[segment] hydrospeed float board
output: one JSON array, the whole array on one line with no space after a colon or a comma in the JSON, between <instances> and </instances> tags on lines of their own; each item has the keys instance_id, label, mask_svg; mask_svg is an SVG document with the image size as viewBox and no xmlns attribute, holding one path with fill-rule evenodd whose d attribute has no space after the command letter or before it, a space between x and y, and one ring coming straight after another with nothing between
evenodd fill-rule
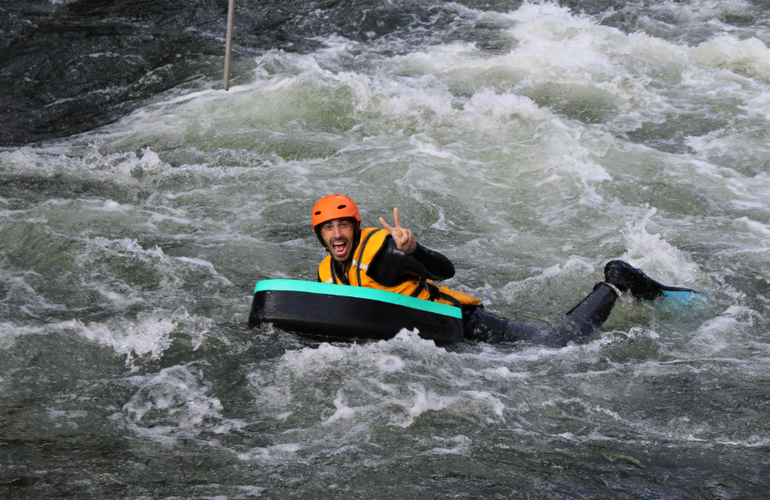
<instances>
[{"instance_id":1,"label":"hydrospeed float board","mask_svg":"<svg viewBox=\"0 0 770 500\"><path fill-rule=\"evenodd\" d=\"M278 328L295 333L346 339L388 339L394 337L402 328L418 330L420 337L442 344L462 341L463 337L461 310L457 307L375 289L288 279L261 280L256 284L248 326L253 328L265 323L271 323Z\"/></svg>"}]
</instances>

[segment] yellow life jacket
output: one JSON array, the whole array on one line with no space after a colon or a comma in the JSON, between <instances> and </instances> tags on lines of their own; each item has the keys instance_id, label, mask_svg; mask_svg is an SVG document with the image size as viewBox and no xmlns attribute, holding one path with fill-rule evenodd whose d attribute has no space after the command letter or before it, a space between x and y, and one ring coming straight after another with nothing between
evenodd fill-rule
<instances>
[{"instance_id":1,"label":"yellow life jacket","mask_svg":"<svg viewBox=\"0 0 770 500\"><path fill-rule=\"evenodd\" d=\"M382 247L389 233L386 229L372 228L361 228L358 248L355 251L350 267L347 273L347 280L351 286L359 286L383 290L460 307L464 305L482 305L481 301L465 293L453 290L443 286L439 287L435 285L433 281L416 275L395 286L386 286L379 283L368 275L368 268L375 256ZM327 255L319 266L318 273L321 281L327 283L344 284L343 280L338 277L331 254Z\"/></svg>"}]
</instances>

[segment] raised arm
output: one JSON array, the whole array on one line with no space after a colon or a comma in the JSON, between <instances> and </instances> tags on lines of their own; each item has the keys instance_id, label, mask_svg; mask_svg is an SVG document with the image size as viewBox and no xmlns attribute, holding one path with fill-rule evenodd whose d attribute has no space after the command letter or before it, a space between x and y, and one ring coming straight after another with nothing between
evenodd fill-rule
<instances>
[{"instance_id":1,"label":"raised arm","mask_svg":"<svg viewBox=\"0 0 770 500\"><path fill-rule=\"evenodd\" d=\"M397 207L394 211L395 227L391 226L381 217L380 221L384 228L390 232L392 238L388 238L382 248L373 259L367 272L373 278L380 283L388 286L392 286L412 277L417 276L424 278L441 280L451 278L454 274L455 270L451 261L444 255L418 244L412 231L401 227Z\"/></svg>"}]
</instances>

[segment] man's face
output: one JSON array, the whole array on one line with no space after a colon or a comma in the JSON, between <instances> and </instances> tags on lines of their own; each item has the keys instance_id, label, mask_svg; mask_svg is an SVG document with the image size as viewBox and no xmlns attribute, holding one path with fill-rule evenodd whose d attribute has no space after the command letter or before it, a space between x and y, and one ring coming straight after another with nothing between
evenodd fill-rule
<instances>
[{"instance_id":1,"label":"man's face","mask_svg":"<svg viewBox=\"0 0 770 500\"><path fill-rule=\"evenodd\" d=\"M329 221L322 224L320 232L322 240L330 251L332 258L339 262L343 262L349 258L353 247L354 230L354 226L350 220L346 218L342 218Z\"/></svg>"}]
</instances>

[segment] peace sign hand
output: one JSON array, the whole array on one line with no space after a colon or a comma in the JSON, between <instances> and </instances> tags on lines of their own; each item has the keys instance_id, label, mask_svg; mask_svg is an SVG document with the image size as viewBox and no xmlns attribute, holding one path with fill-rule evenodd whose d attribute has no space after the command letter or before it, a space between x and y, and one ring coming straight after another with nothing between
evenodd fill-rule
<instances>
[{"instance_id":1,"label":"peace sign hand","mask_svg":"<svg viewBox=\"0 0 770 500\"><path fill-rule=\"evenodd\" d=\"M408 255L413 253L417 247L416 239L411 230L401 227L399 217L398 208L394 208L394 213L395 227L389 225L384 218L380 217L379 220L383 228L389 231L397 245L399 250Z\"/></svg>"}]
</instances>

